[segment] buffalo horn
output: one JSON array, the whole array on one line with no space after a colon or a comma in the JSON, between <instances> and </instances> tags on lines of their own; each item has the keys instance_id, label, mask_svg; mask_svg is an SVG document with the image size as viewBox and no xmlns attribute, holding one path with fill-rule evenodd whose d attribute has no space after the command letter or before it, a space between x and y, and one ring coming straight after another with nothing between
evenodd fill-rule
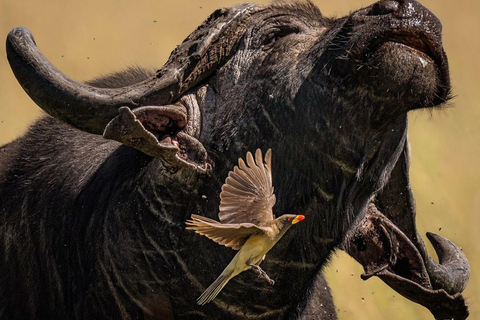
<instances>
[{"instance_id":1,"label":"buffalo horn","mask_svg":"<svg viewBox=\"0 0 480 320\"><path fill-rule=\"evenodd\" d=\"M68 77L51 64L38 49L31 33L26 28L15 28L8 34L6 46L9 63L17 79L29 96L46 112L56 118L90 133L102 134L107 124L117 115L119 107L128 107L132 109L144 105L159 106L172 103L184 93L212 74L228 60L233 52L246 27L246 22L257 7L251 4L242 4L237 6L217 10L179 46L175 49L167 63L151 78L133 85L119 88L100 88L78 82Z\"/></svg>"},{"instance_id":2,"label":"buffalo horn","mask_svg":"<svg viewBox=\"0 0 480 320\"><path fill-rule=\"evenodd\" d=\"M131 86L120 88L100 88L91 86L75 81L64 74L51 64L38 49L30 31L24 28L15 28L8 34L6 47L9 63L17 79L29 96L45 111L54 117L90 133L102 134L106 124L118 114L119 107L126 106L133 108L142 104L146 98L150 98L154 95L160 104L170 99L175 93L178 82L174 75L166 75L160 79L149 79Z\"/></svg>"},{"instance_id":3,"label":"buffalo horn","mask_svg":"<svg viewBox=\"0 0 480 320\"><path fill-rule=\"evenodd\" d=\"M428 232L427 237L432 244L438 256L439 263L436 263L432 258L428 257L425 261L427 270L434 289L443 289L453 295L462 292L465 288L470 276L470 268L469 263L465 255L461 249L448 239L436 234Z\"/></svg>"}]
</instances>

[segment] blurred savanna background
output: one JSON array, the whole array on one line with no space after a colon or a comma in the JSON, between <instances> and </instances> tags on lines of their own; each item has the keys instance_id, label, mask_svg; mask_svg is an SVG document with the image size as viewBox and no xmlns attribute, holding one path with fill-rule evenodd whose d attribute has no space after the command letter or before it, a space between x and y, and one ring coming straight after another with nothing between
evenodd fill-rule
<instances>
[{"instance_id":1,"label":"blurred savanna background","mask_svg":"<svg viewBox=\"0 0 480 320\"><path fill-rule=\"evenodd\" d=\"M421 2L438 16L443 23L444 43L450 62L454 98L447 109L430 111L417 111L410 114L409 132L412 151L411 179L417 203L417 220L420 232L432 231L448 237L463 248L471 263L472 277L464 294L471 308L471 319L480 319L480 244L480 19L480 3L472 0L425 0ZM162 66L171 51L215 9L239 2L234 0L179 0L175 1L143 0L85 0L81 1L63 0L1 0L0 5L0 38L4 39L13 27L24 26L32 31L40 49L52 63L75 80L86 80L134 65L155 68ZM434 319L427 310L406 300L377 279L361 281L362 268L344 253L338 252L326 269L326 274L332 289L340 319L390 319ZM42 115L42 111L28 98L11 73L3 46L0 52L0 144L6 143L21 135L32 122ZM313 0L326 15L340 16L372 3L366 0Z\"/></svg>"}]
</instances>

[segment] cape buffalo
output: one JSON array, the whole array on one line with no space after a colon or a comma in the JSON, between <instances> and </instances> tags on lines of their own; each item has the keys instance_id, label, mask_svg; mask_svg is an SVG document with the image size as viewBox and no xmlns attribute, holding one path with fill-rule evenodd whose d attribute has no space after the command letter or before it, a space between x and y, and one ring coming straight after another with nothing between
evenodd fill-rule
<instances>
[{"instance_id":1,"label":"cape buffalo","mask_svg":"<svg viewBox=\"0 0 480 320\"><path fill-rule=\"evenodd\" d=\"M465 319L469 313L461 293L469 279L469 265L461 250L448 239L428 234L440 257L440 265L431 260L415 228L415 206L408 178L407 112L413 109L441 107L451 96L448 65L441 41L441 24L433 14L414 0L383 0L338 19L325 17L309 2L273 3L268 5L242 4L215 11L173 51L167 63L156 72L135 68L83 84L69 78L49 63L37 48L30 31L20 27L11 31L7 39L7 55L13 72L29 96L49 115L35 123L24 136L0 148L0 319L336 319L331 295L321 271L334 249L343 248L365 267L364 277L378 276L402 295L429 308L437 319ZM277 282L271 287L252 272L245 272L231 280L212 303L199 307L194 301L231 260L235 252L185 230L185 221L192 213L214 218L218 215L220 187L239 157L258 148L273 151L273 182L277 198L275 213L303 213L307 220L287 233L270 252L262 268Z\"/></svg>"}]
</instances>

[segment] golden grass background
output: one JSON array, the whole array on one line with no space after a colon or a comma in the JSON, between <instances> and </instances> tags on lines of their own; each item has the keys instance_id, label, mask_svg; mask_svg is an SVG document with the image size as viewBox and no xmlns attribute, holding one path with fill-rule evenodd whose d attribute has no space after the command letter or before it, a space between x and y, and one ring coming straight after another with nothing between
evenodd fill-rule
<instances>
[{"instance_id":1,"label":"golden grass background","mask_svg":"<svg viewBox=\"0 0 480 320\"><path fill-rule=\"evenodd\" d=\"M420 232L433 231L450 238L463 248L471 262L472 277L464 293L471 307L471 319L480 319L479 293L480 239L480 107L480 3L472 0L426 0L421 2L440 18L444 27L444 45L450 60L452 81L455 97L450 108L439 111L417 111L410 115L410 139L412 147L412 160L411 177L418 208L418 223ZM4 39L11 28L23 25L32 31L41 50L52 63L74 79L85 80L133 65L158 68L165 62L171 50L216 8L233 4L239 1L199 0L156 1L148 0L85 0L81 1L65 0L1 0L0 5L0 38ZM365 282L360 279L362 268L345 254L339 253L325 271L332 288L339 316L341 320L358 319L434 319L427 310L406 300L375 278ZM19 136L42 112L26 95L16 81L7 63L3 47L0 51L0 145ZM340 16L370 3L370 1L336 0L313 0L325 14Z\"/></svg>"}]
</instances>

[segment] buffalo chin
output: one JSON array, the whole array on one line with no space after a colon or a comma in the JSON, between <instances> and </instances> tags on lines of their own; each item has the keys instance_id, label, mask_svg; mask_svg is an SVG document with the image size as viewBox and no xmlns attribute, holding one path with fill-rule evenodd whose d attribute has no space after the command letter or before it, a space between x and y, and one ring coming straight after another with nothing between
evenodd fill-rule
<instances>
[{"instance_id":1,"label":"buffalo chin","mask_svg":"<svg viewBox=\"0 0 480 320\"><path fill-rule=\"evenodd\" d=\"M449 87L448 79L442 77L443 72L435 60L427 53L403 43L392 41L385 41L380 44L372 51L365 53L366 59L364 65L367 69L368 77L373 82L372 89L377 96L388 96L395 100L401 100L403 105L409 110L412 109L436 107L446 102L449 98Z\"/></svg>"}]
</instances>

